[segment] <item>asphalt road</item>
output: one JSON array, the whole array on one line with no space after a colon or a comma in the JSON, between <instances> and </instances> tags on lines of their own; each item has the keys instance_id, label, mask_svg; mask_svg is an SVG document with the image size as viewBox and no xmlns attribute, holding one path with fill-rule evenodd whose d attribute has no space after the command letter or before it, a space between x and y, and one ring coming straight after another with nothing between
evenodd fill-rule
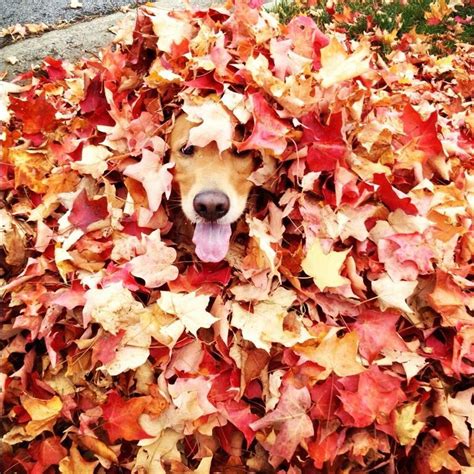
<instances>
[{"instance_id":1,"label":"asphalt road","mask_svg":"<svg viewBox=\"0 0 474 474\"><path fill-rule=\"evenodd\" d=\"M101 16L117 11L123 6L127 5L136 6L141 3L145 3L147 0L80 0L83 6L75 9L71 8L71 0L0 0L0 28L10 26L18 23L22 24L29 23L45 23L48 25L54 25L66 21L78 21L88 17Z\"/></svg>"}]
</instances>

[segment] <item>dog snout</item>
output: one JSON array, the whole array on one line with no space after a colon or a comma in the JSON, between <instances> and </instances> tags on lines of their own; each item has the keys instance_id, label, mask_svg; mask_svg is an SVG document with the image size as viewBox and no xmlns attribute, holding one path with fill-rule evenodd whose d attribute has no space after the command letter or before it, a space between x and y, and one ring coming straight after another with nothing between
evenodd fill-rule
<instances>
[{"instance_id":1,"label":"dog snout","mask_svg":"<svg viewBox=\"0 0 474 474\"><path fill-rule=\"evenodd\" d=\"M193 202L194 209L198 215L209 221L214 221L226 215L230 207L230 202L229 198L225 193L218 191L205 191L197 194L194 199Z\"/></svg>"}]
</instances>

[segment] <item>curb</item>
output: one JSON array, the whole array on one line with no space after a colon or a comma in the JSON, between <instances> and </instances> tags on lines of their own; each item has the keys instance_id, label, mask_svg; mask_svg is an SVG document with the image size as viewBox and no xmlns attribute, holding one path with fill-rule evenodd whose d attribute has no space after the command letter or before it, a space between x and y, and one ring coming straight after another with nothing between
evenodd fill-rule
<instances>
[{"instance_id":1,"label":"curb","mask_svg":"<svg viewBox=\"0 0 474 474\"><path fill-rule=\"evenodd\" d=\"M39 36L35 36L7 45L0 49L0 81L5 72L7 72L3 80L12 80L15 76L38 66L44 57L49 56L74 62L85 56L90 56L95 54L103 47L112 41L115 35L109 29L130 18L132 22L137 12L133 10L127 13L118 12L78 23L73 24L69 27L48 31ZM184 2L179 0L162 0L156 5L165 10L184 7ZM192 0L190 5L196 8L205 8L219 2L207 0Z\"/></svg>"},{"instance_id":2,"label":"curb","mask_svg":"<svg viewBox=\"0 0 474 474\"><path fill-rule=\"evenodd\" d=\"M38 37L32 37L6 46L0 49L0 71L7 71L6 80L10 80L15 76L38 66L43 58L47 56L66 59L73 62L86 55L92 55L113 39L113 34L109 29L125 18L129 14L115 13L110 15L85 22L75 24L67 28L49 31Z\"/></svg>"}]
</instances>

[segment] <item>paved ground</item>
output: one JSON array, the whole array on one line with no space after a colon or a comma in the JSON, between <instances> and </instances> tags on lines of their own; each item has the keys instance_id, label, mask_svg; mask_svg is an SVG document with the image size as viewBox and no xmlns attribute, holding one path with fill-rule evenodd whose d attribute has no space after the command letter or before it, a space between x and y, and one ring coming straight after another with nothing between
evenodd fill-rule
<instances>
[{"instance_id":1,"label":"paved ground","mask_svg":"<svg viewBox=\"0 0 474 474\"><path fill-rule=\"evenodd\" d=\"M52 25L57 25L67 21L79 21L65 28L53 29L45 33L8 44L0 48L0 80L6 71L6 80L11 80L15 75L28 70L38 64L46 55L75 61L83 56L93 54L112 40L113 36L109 29L123 19L125 14L116 11L121 7L131 2L124 0L81 0L83 7L77 10L69 8L71 0L0 0L0 29L11 25L42 22ZM184 3L180 0L159 0L158 6L165 9L182 8ZM193 6L199 8L222 2L218 0L190 0ZM146 0L138 0L132 6L136 6Z\"/></svg>"},{"instance_id":2,"label":"paved ground","mask_svg":"<svg viewBox=\"0 0 474 474\"><path fill-rule=\"evenodd\" d=\"M29 23L45 23L49 25L54 25L64 21L77 21L88 17L109 14L118 10L125 5L130 5L135 6L140 3L145 3L146 0L133 1L131 0L79 0L83 7L77 8L71 8L71 0L0 0L0 27L7 27L18 23L22 24Z\"/></svg>"}]
</instances>

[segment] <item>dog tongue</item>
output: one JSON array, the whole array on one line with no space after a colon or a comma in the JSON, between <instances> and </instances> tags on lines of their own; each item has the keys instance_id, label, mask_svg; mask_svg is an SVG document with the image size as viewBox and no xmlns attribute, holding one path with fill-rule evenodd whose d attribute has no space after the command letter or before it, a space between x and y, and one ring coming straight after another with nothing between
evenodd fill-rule
<instances>
[{"instance_id":1,"label":"dog tongue","mask_svg":"<svg viewBox=\"0 0 474 474\"><path fill-rule=\"evenodd\" d=\"M193 242L196 246L196 254L203 262L218 262L224 259L229 249L229 242L231 234L231 228L230 224L204 223L198 223L195 227L193 238Z\"/></svg>"}]
</instances>

